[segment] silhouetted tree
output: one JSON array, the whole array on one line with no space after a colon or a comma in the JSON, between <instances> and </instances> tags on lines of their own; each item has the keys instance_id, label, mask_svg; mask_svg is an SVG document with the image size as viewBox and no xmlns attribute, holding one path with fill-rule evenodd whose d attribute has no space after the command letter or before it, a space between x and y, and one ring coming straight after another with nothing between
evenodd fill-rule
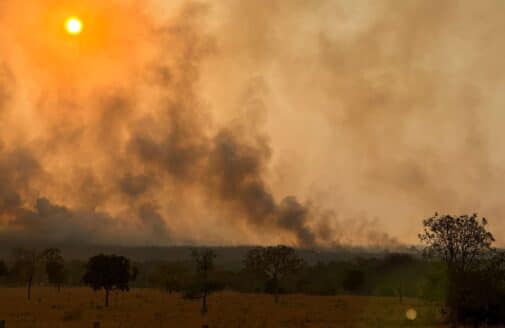
<instances>
[{"instance_id":1,"label":"silhouetted tree","mask_svg":"<svg viewBox=\"0 0 505 328\"><path fill-rule=\"evenodd\" d=\"M278 246L264 247L258 247L249 251L246 257L245 262L246 270L254 272L267 279L273 290L275 303L279 302L278 301L279 288L280 280L289 274L299 272L303 266L303 260L299 257L294 249L283 245Z\"/></svg>"},{"instance_id":2,"label":"silhouetted tree","mask_svg":"<svg viewBox=\"0 0 505 328\"><path fill-rule=\"evenodd\" d=\"M100 254L89 259L89 260L86 266L86 271L82 279L83 283L89 286L96 291L103 289L105 290L105 306L109 307L109 294L111 290L129 291L129 281L134 278L135 272L131 272L130 262L128 259L122 256L112 255L106 255Z\"/></svg>"},{"instance_id":3,"label":"silhouetted tree","mask_svg":"<svg viewBox=\"0 0 505 328\"><path fill-rule=\"evenodd\" d=\"M13 251L13 263L12 270L13 274L15 274L17 278L21 280L27 284L27 297L29 301L31 298L31 290L34 279L36 273L37 265L39 258L36 251L22 248L18 248Z\"/></svg>"},{"instance_id":4,"label":"silhouetted tree","mask_svg":"<svg viewBox=\"0 0 505 328\"><path fill-rule=\"evenodd\" d=\"M197 291L201 294L202 302L202 306L201 311L203 315L208 311L207 304L207 297L209 294L217 289L217 284L210 280L210 272L214 269L214 259L216 258L216 254L210 249L203 250L192 250L192 257L195 264L196 274L196 283Z\"/></svg>"},{"instance_id":5,"label":"silhouetted tree","mask_svg":"<svg viewBox=\"0 0 505 328\"><path fill-rule=\"evenodd\" d=\"M42 260L45 262L45 268L49 283L57 287L60 292L61 286L65 279L64 260L60 250L55 248L49 248L44 251L41 255Z\"/></svg>"},{"instance_id":6,"label":"silhouetted tree","mask_svg":"<svg viewBox=\"0 0 505 328\"><path fill-rule=\"evenodd\" d=\"M424 229L423 233L419 235L420 240L426 244L424 252L426 256L443 259L447 267L448 277L448 287L446 303L448 307L451 322L470 323L477 326L481 323L487 322L492 318L496 319L503 315L503 307L496 305L504 301L505 291L503 287L505 281L504 276L498 268L505 267L503 258L492 248L492 244L495 240L492 234L486 230L487 221L483 217L480 221L476 214L471 215L455 216L446 215L442 216L436 215L423 221Z\"/></svg>"},{"instance_id":7,"label":"silhouetted tree","mask_svg":"<svg viewBox=\"0 0 505 328\"><path fill-rule=\"evenodd\" d=\"M436 215L423 221L424 229L423 233L419 234L419 239L426 244L425 255L439 257L447 264L450 271L464 272L469 269L477 263L482 255L489 253L492 244L495 240L492 234L486 230L487 220L484 218L479 222L476 214L470 215L455 216L445 215L442 216Z\"/></svg>"},{"instance_id":8,"label":"silhouetted tree","mask_svg":"<svg viewBox=\"0 0 505 328\"><path fill-rule=\"evenodd\" d=\"M477 327L481 325L503 327L505 323L505 258L503 254L498 253L494 253L492 257L482 262L479 268L451 275L451 279L447 304L450 310L451 319L456 322Z\"/></svg>"}]
</instances>

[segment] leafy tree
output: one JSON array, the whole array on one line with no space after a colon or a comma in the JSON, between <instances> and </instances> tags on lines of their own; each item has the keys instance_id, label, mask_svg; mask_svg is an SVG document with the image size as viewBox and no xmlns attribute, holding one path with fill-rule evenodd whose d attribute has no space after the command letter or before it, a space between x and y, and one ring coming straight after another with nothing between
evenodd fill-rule
<instances>
[{"instance_id":1,"label":"leafy tree","mask_svg":"<svg viewBox=\"0 0 505 328\"><path fill-rule=\"evenodd\" d=\"M455 323L470 323L476 325L489 321L492 317L496 320L505 320L505 315L502 316L503 308L496 305L504 301L505 291L503 287L505 282L503 271L498 270L505 267L503 257L498 256L492 245L495 240L492 234L486 230L487 221L483 217L480 221L476 214L456 216L434 214L436 215L423 221L424 231L419 236L420 240L426 244L425 255L431 257L441 258L446 265L448 276L448 289L446 297L446 303L449 309L450 319ZM494 313L491 309L497 309Z\"/></svg>"},{"instance_id":2,"label":"leafy tree","mask_svg":"<svg viewBox=\"0 0 505 328\"><path fill-rule=\"evenodd\" d=\"M212 250L208 249L202 250L192 250L192 257L195 265L196 273L196 284L195 288L197 293L201 294L202 302L202 306L201 310L202 314L206 314L208 310L207 303L207 296L218 288L218 284L210 279L210 274L214 268L214 259L216 258L216 254Z\"/></svg>"},{"instance_id":3,"label":"leafy tree","mask_svg":"<svg viewBox=\"0 0 505 328\"><path fill-rule=\"evenodd\" d=\"M424 229L423 233L419 234L419 239L426 244L425 255L439 257L447 264L450 271L463 272L471 268L479 261L481 256L489 253L492 244L495 240L492 234L486 230L487 221L484 217L479 221L476 214L470 216L466 215L459 216L443 215L434 214L436 215L423 221Z\"/></svg>"},{"instance_id":4,"label":"leafy tree","mask_svg":"<svg viewBox=\"0 0 505 328\"><path fill-rule=\"evenodd\" d=\"M89 286L96 291L103 289L105 290L105 306L109 307L109 294L111 290L129 291L129 281L134 279L136 275L135 270L132 271L130 261L126 258L122 256L100 254L89 259L89 260L86 266L86 271L82 279L83 283Z\"/></svg>"},{"instance_id":5,"label":"leafy tree","mask_svg":"<svg viewBox=\"0 0 505 328\"><path fill-rule=\"evenodd\" d=\"M279 302L278 301L279 288L280 280L290 273L298 273L303 267L303 260L299 257L294 249L280 244L279 246L259 247L250 250L247 255L245 261L246 270L256 273L265 278L273 290L275 303Z\"/></svg>"},{"instance_id":6,"label":"leafy tree","mask_svg":"<svg viewBox=\"0 0 505 328\"><path fill-rule=\"evenodd\" d=\"M55 248L49 248L44 251L41 255L41 257L45 263L45 268L49 283L57 287L60 292L61 286L65 279L64 260L60 250Z\"/></svg>"},{"instance_id":7,"label":"leafy tree","mask_svg":"<svg viewBox=\"0 0 505 328\"><path fill-rule=\"evenodd\" d=\"M18 279L20 279L27 284L27 297L29 301L31 298L31 290L33 282L35 277L37 266L39 259L37 252L33 250L18 248L13 251L13 260L12 273L15 274Z\"/></svg>"}]
</instances>

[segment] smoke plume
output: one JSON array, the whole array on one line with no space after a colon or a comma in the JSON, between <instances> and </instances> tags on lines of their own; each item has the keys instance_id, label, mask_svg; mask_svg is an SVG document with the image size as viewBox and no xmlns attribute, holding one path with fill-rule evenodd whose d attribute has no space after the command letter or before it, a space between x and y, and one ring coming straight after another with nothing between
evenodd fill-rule
<instances>
[{"instance_id":1,"label":"smoke plume","mask_svg":"<svg viewBox=\"0 0 505 328\"><path fill-rule=\"evenodd\" d=\"M353 2L335 0L227 1L107 1L90 0L75 2L56 0L19 2L7 0L0 4L0 239L103 244L266 244L285 243L304 247L352 245L395 245L414 242L422 219L434 212L477 212L488 217L499 242L505 231L499 217L505 212L500 199L505 159L500 156L502 88L505 81L505 66L501 55L505 44L499 33L505 27L499 13L505 8L501 1L415 1ZM66 35L60 26L68 15L80 15L85 26L79 37Z\"/></svg>"}]
</instances>

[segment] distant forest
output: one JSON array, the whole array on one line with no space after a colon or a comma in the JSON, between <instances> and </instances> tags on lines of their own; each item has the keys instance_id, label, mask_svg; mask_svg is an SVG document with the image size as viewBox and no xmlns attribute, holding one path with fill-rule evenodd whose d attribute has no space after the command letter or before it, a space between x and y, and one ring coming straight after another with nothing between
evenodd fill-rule
<instances>
[{"instance_id":1,"label":"distant forest","mask_svg":"<svg viewBox=\"0 0 505 328\"><path fill-rule=\"evenodd\" d=\"M282 293L301 293L327 295L338 293L370 295L418 297L423 296L442 300L443 295L431 295L434 288L443 287L444 266L437 262L426 262L414 248L394 252L361 248L343 248L336 250L314 250L300 249L296 251L306 264L301 271L288 275L281 283L278 290ZM194 273L194 267L191 255L192 251L199 248L189 246L169 247L108 247L98 246L92 247L64 246L60 248L64 258L65 286L80 286L88 258L97 254L120 254L132 260L132 265L138 269L138 276L129 284L135 288L157 288L171 292L177 292L187 289L187 285L192 283L190 278ZM253 247L209 247L216 255L214 269L211 274L212 280L217 282L220 288L244 292L268 292L269 286L256 276L246 270L244 261L247 254ZM0 279L3 285L17 286L25 284L13 273ZM34 285L48 284L48 277L41 267L34 277ZM12 249L3 246L0 255L7 263L12 256Z\"/></svg>"}]
</instances>

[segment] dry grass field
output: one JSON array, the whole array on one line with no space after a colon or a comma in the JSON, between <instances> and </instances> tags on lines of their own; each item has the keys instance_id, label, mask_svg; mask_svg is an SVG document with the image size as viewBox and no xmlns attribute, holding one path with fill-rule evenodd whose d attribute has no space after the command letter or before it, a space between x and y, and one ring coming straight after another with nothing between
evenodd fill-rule
<instances>
[{"instance_id":1,"label":"dry grass field","mask_svg":"<svg viewBox=\"0 0 505 328\"><path fill-rule=\"evenodd\" d=\"M144 289L135 289L127 293L114 293L111 297L111 307L103 308L103 292L94 293L90 289L82 288L63 289L59 295L55 289L35 287L33 290L31 302L26 301L25 289L17 288L1 288L0 319L6 320L8 327L93 327L94 321L100 321L102 327L141 327L145 328L168 327L201 327L204 322L210 327L334 327L441 327L439 310L428 304L417 300L405 299L401 304L398 298L363 297L347 296L320 296L290 295L281 297L279 304L275 304L270 295L243 294L232 292L223 292L211 295L209 312L204 319L199 313L200 301L186 300L175 294L170 295L156 290ZM415 308L419 317L410 323L405 317L405 311L410 308Z\"/></svg>"}]
</instances>

